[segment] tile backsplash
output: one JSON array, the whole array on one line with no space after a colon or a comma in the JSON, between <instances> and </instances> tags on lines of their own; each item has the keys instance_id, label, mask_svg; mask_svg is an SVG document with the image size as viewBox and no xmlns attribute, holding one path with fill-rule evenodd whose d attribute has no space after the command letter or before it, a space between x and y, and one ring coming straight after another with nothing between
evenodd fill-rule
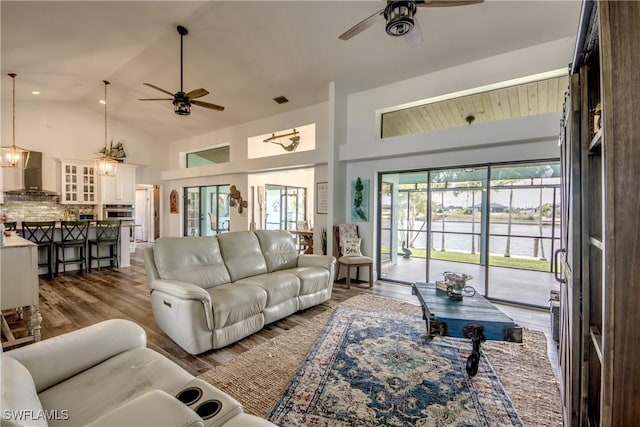
<instances>
[{"instance_id":1,"label":"tile backsplash","mask_svg":"<svg viewBox=\"0 0 640 427\"><path fill-rule=\"evenodd\" d=\"M72 216L77 215L79 209L86 210L91 208L91 206L82 205L63 205L59 203L61 196L24 194L8 194L4 193L4 202L0 209L7 217L7 221L58 221L63 219L65 215L65 206Z\"/></svg>"}]
</instances>

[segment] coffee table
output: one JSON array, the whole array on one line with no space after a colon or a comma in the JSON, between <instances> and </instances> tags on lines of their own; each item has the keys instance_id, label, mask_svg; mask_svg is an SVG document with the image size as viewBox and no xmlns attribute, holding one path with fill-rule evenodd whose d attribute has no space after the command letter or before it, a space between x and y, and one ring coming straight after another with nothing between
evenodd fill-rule
<instances>
[{"instance_id":1,"label":"coffee table","mask_svg":"<svg viewBox=\"0 0 640 427\"><path fill-rule=\"evenodd\" d=\"M522 342L522 328L514 323L514 321L481 295L477 293L472 296L466 296L461 300L454 300L449 298L447 292L436 288L434 283L419 283L412 283L412 294L416 295L421 304L428 334L432 337L437 335L464 338L471 338L473 346L473 350L467 361L466 370L469 375L473 376L477 373L482 341L491 340L518 342Z\"/></svg>"}]
</instances>

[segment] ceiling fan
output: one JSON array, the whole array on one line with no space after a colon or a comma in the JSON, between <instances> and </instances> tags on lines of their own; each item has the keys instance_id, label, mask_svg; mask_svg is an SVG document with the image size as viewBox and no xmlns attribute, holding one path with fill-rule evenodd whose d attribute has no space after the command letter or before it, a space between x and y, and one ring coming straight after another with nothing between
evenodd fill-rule
<instances>
[{"instance_id":1,"label":"ceiling fan","mask_svg":"<svg viewBox=\"0 0 640 427\"><path fill-rule=\"evenodd\" d=\"M150 83L143 83L143 84L173 97L171 98L152 98L138 99L142 101L163 101L168 100L173 102L175 113L179 115L189 115L191 105L194 105L218 111L223 111L225 107L214 104L197 100L194 98L199 98L210 94L207 90L202 88L196 89L186 93L183 90L183 37L188 34L188 30L182 26L177 26L177 30L180 35L180 90L174 94Z\"/></svg>"},{"instance_id":2,"label":"ceiling fan","mask_svg":"<svg viewBox=\"0 0 640 427\"><path fill-rule=\"evenodd\" d=\"M388 0L386 7L361 21L339 36L339 39L348 40L365 30L374 24L377 16L383 16L386 21L386 32L391 36L397 37L404 36L407 42L412 46L416 46L422 42L422 32L420 27L418 21L414 19L417 11L417 7L446 7L468 5L481 3L485 0Z\"/></svg>"}]
</instances>

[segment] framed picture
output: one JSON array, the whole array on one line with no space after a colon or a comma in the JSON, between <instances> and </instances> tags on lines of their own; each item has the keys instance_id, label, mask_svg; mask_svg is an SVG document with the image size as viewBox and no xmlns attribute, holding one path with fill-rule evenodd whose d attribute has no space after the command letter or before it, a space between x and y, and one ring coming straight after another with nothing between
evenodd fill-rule
<instances>
[{"instance_id":1,"label":"framed picture","mask_svg":"<svg viewBox=\"0 0 640 427\"><path fill-rule=\"evenodd\" d=\"M316 214L328 214L328 182L317 182L316 185Z\"/></svg>"},{"instance_id":2,"label":"framed picture","mask_svg":"<svg viewBox=\"0 0 640 427\"><path fill-rule=\"evenodd\" d=\"M369 222L370 182L368 179L362 179L359 177L351 182L351 198L352 202L351 213L351 222Z\"/></svg>"}]
</instances>

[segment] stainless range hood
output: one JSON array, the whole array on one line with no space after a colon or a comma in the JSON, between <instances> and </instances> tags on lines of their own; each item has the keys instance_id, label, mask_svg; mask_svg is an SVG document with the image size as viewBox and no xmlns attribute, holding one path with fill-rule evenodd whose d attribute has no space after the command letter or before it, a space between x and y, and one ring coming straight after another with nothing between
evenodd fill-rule
<instances>
[{"instance_id":1,"label":"stainless range hood","mask_svg":"<svg viewBox=\"0 0 640 427\"><path fill-rule=\"evenodd\" d=\"M31 151L30 153L28 162L23 174L23 189L10 190L5 193L7 194L20 195L34 195L36 196L40 195L47 196L59 196L59 192L44 190L42 186L42 153Z\"/></svg>"}]
</instances>

